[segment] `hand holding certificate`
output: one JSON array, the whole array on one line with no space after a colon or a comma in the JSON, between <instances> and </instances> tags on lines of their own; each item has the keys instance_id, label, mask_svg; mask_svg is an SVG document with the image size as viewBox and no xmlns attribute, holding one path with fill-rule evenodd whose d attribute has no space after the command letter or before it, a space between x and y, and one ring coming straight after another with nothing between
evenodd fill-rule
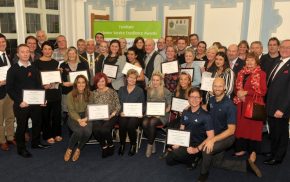
<instances>
[{"instance_id":1,"label":"hand holding certificate","mask_svg":"<svg viewBox=\"0 0 290 182\"><path fill-rule=\"evenodd\" d=\"M76 77L79 75L84 75L88 80L88 74L86 70L81 71L69 72L69 80L72 84L74 82Z\"/></svg>"},{"instance_id":2,"label":"hand holding certificate","mask_svg":"<svg viewBox=\"0 0 290 182\"><path fill-rule=\"evenodd\" d=\"M128 71L128 70L133 69L137 71L140 76L142 69L141 67L138 67L130 63L126 63L122 71L122 73L126 75Z\"/></svg>"},{"instance_id":3,"label":"hand holding certificate","mask_svg":"<svg viewBox=\"0 0 290 182\"><path fill-rule=\"evenodd\" d=\"M142 111L143 111L142 109L142 105L144 104L140 103L123 103L123 112L125 117L141 117L143 116Z\"/></svg>"},{"instance_id":4,"label":"hand holding certificate","mask_svg":"<svg viewBox=\"0 0 290 182\"><path fill-rule=\"evenodd\" d=\"M7 72L9 68L9 66L4 66L0 67L0 81L2 81L6 80Z\"/></svg>"},{"instance_id":5,"label":"hand holding certificate","mask_svg":"<svg viewBox=\"0 0 290 182\"><path fill-rule=\"evenodd\" d=\"M45 91L43 90L23 90L23 102L27 103L29 105L40 105L45 104Z\"/></svg>"},{"instance_id":6,"label":"hand holding certificate","mask_svg":"<svg viewBox=\"0 0 290 182\"><path fill-rule=\"evenodd\" d=\"M169 62L165 62L161 64L161 69L163 74L171 74L179 72L178 67L178 61L171 61Z\"/></svg>"},{"instance_id":7,"label":"hand holding certificate","mask_svg":"<svg viewBox=\"0 0 290 182\"><path fill-rule=\"evenodd\" d=\"M168 129L167 134L167 144L174 145L182 146L187 147L189 147L190 141L190 132L186 131L182 131L178 130Z\"/></svg>"},{"instance_id":8,"label":"hand holding certificate","mask_svg":"<svg viewBox=\"0 0 290 182\"><path fill-rule=\"evenodd\" d=\"M88 120L98 120L109 119L109 109L108 105L103 105L91 104L93 105L89 105L87 106L88 116Z\"/></svg>"},{"instance_id":9,"label":"hand holding certificate","mask_svg":"<svg viewBox=\"0 0 290 182\"><path fill-rule=\"evenodd\" d=\"M61 74L60 71L43 71L39 73L41 73L41 75L42 85L46 85L52 83L60 83L62 82L61 78Z\"/></svg>"},{"instance_id":10,"label":"hand holding certificate","mask_svg":"<svg viewBox=\"0 0 290 182\"><path fill-rule=\"evenodd\" d=\"M147 102L146 113L147 116L165 116L165 102Z\"/></svg>"},{"instance_id":11,"label":"hand holding certificate","mask_svg":"<svg viewBox=\"0 0 290 182\"><path fill-rule=\"evenodd\" d=\"M118 70L118 65L111 65L105 64L104 63L102 72L107 75L107 77L111 78L116 79Z\"/></svg>"},{"instance_id":12,"label":"hand holding certificate","mask_svg":"<svg viewBox=\"0 0 290 182\"><path fill-rule=\"evenodd\" d=\"M180 99L178 98L174 97L172 98L172 102L171 109L172 111L183 112L184 108L185 110L189 105L188 100L184 99Z\"/></svg>"},{"instance_id":13,"label":"hand holding certificate","mask_svg":"<svg viewBox=\"0 0 290 182\"><path fill-rule=\"evenodd\" d=\"M209 72L205 72L202 74L201 85L201 90L210 91L212 91L212 88L213 82L215 78L211 78L211 73Z\"/></svg>"}]
</instances>

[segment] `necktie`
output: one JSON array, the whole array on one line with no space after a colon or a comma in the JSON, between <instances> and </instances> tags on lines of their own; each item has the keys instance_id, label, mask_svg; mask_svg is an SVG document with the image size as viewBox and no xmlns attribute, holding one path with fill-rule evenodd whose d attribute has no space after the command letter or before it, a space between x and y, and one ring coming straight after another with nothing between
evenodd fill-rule
<instances>
[{"instance_id":1,"label":"necktie","mask_svg":"<svg viewBox=\"0 0 290 182\"><path fill-rule=\"evenodd\" d=\"M6 54L4 53L2 54L4 66L8 65L7 64Z\"/></svg>"},{"instance_id":2,"label":"necktie","mask_svg":"<svg viewBox=\"0 0 290 182\"><path fill-rule=\"evenodd\" d=\"M93 57L92 56L94 55L90 54L90 67L94 66L93 65Z\"/></svg>"},{"instance_id":3,"label":"necktie","mask_svg":"<svg viewBox=\"0 0 290 182\"><path fill-rule=\"evenodd\" d=\"M270 74L269 78L267 82L268 88L270 85L270 84L272 81L277 70L279 66L282 62L282 60L279 60L278 64L276 65Z\"/></svg>"},{"instance_id":4,"label":"necktie","mask_svg":"<svg viewBox=\"0 0 290 182\"><path fill-rule=\"evenodd\" d=\"M234 66L233 61L230 61L230 67L232 70Z\"/></svg>"}]
</instances>

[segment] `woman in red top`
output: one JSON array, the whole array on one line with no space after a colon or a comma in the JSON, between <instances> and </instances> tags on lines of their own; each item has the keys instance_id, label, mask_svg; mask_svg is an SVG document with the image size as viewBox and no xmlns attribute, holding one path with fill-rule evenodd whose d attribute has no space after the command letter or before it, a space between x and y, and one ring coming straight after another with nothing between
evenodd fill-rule
<instances>
[{"instance_id":1,"label":"woman in red top","mask_svg":"<svg viewBox=\"0 0 290 182\"><path fill-rule=\"evenodd\" d=\"M266 93L266 72L262 71L259 65L260 61L257 55L253 53L249 53L246 58L246 65L238 74L236 82L236 95L234 99L234 103L237 104L237 121L236 132L235 134L237 139L236 144L237 153L234 154L237 156L241 156L247 151L250 155L250 160L255 161L256 157L257 144L262 141L262 135L263 121L258 121L249 119L244 117L244 115L248 102L255 99L254 96L262 104L264 104L264 97Z\"/></svg>"}]
</instances>

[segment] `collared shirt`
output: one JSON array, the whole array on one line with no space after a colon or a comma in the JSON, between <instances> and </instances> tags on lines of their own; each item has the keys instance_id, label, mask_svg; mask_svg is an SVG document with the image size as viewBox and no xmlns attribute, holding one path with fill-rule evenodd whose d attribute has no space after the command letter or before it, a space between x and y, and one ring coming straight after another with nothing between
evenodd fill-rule
<instances>
[{"instance_id":1,"label":"collared shirt","mask_svg":"<svg viewBox=\"0 0 290 182\"><path fill-rule=\"evenodd\" d=\"M233 69L238 58L239 57L236 58L232 61L230 61L230 68Z\"/></svg>"},{"instance_id":2,"label":"collared shirt","mask_svg":"<svg viewBox=\"0 0 290 182\"><path fill-rule=\"evenodd\" d=\"M230 99L225 95L222 99L222 100L217 102L215 96L211 97L209 100L209 112L213 121L215 135L217 135L221 133L227 129L229 124L236 124L236 107Z\"/></svg>"},{"instance_id":3,"label":"collared shirt","mask_svg":"<svg viewBox=\"0 0 290 182\"><path fill-rule=\"evenodd\" d=\"M64 60L65 55L61 53L59 49L55 49L53 53L52 58L59 62L61 61L65 61Z\"/></svg>"},{"instance_id":4,"label":"collared shirt","mask_svg":"<svg viewBox=\"0 0 290 182\"><path fill-rule=\"evenodd\" d=\"M214 129L212 119L210 115L200 107L196 112L192 112L191 108L187 109L188 110L183 111L181 119L181 124L185 126L185 130L188 131L190 131L190 136L191 138L190 145L193 146L199 145L201 143L206 139L206 131L209 131Z\"/></svg>"},{"instance_id":5,"label":"collared shirt","mask_svg":"<svg viewBox=\"0 0 290 182\"><path fill-rule=\"evenodd\" d=\"M19 59L18 63L19 67L23 67L22 66L26 68L32 65L31 64L28 60L27 66L26 64L25 66Z\"/></svg>"},{"instance_id":6,"label":"collared shirt","mask_svg":"<svg viewBox=\"0 0 290 182\"><path fill-rule=\"evenodd\" d=\"M274 78L278 72L282 67L285 63L286 65L286 63L290 58L290 57L286 57L288 58L285 58L281 60L283 62L281 62L276 70L276 72L274 73L273 80Z\"/></svg>"},{"instance_id":7,"label":"collared shirt","mask_svg":"<svg viewBox=\"0 0 290 182\"><path fill-rule=\"evenodd\" d=\"M7 62L7 64L10 68L11 66L11 65L8 57L6 52L4 52L0 51L0 55L3 62L4 62L3 53L5 53L5 55Z\"/></svg>"}]
</instances>

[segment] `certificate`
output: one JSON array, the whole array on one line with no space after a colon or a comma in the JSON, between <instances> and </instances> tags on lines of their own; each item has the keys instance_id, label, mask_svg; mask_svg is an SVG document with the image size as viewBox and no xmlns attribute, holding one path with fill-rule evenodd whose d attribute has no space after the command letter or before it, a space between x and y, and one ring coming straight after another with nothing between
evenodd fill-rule
<instances>
[{"instance_id":1,"label":"certificate","mask_svg":"<svg viewBox=\"0 0 290 182\"><path fill-rule=\"evenodd\" d=\"M41 74L42 85L46 85L52 83L60 83L62 82L61 77L61 75L60 71L42 71L40 72Z\"/></svg>"},{"instance_id":2,"label":"certificate","mask_svg":"<svg viewBox=\"0 0 290 182\"><path fill-rule=\"evenodd\" d=\"M127 75L128 70L133 69L137 71L140 76L142 69L143 68L134 65L130 63L126 63L122 71L123 74Z\"/></svg>"},{"instance_id":3,"label":"certificate","mask_svg":"<svg viewBox=\"0 0 290 182\"><path fill-rule=\"evenodd\" d=\"M143 117L142 106L144 104L140 103L123 103L123 112L126 118L127 117Z\"/></svg>"},{"instance_id":4,"label":"certificate","mask_svg":"<svg viewBox=\"0 0 290 182\"><path fill-rule=\"evenodd\" d=\"M107 77L115 79L117 76L118 69L118 65L111 65L105 64L104 63L102 72L107 75Z\"/></svg>"},{"instance_id":5,"label":"certificate","mask_svg":"<svg viewBox=\"0 0 290 182\"><path fill-rule=\"evenodd\" d=\"M82 75L85 76L88 80L88 74L86 70L81 71L69 72L69 80L72 84L73 83L78 75Z\"/></svg>"},{"instance_id":6,"label":"certificate","mask_svg":"<svg viewBox=\"0 0 290 182\"><path fill-rule=\"evenodd\" d=\"M193 63L196 65L197 65L201 68L203 68L205 64L205 61L199 61L195 60Z\"/></svg>"},{"instance_id":7,"label":"certificate","mask_svg":"<svg viewBox=\"0 0 290 182\"><path fill-rule=\"evenodd\" d=\"M213 74L209 72L205 72L202 74L201 85L201 90L208 91L212 91L212 88L213 82L215 78L211 78L211 74Z\"/></svg>"},{"instance_id":8,"label":"certificate","mask_svg":"<svg viewBox=\"0 0 290 182\"><path fill-rule=\"evenodd\" d=\"M184 72L188 73L191 77L191 81L193 81L194 72L194 68L181 68L180 73L183 72Z\"/></svg>"},{"instance_id":9,"label":"certificate","mask_svg":"<svg viewBox=\"0 0 290 182\"><path fill-rule=\"evenodd\" d=\"M90 104L92 105L87 105L88 119L89 120L94 120L109 119L109 109L108 105L102 105L94 104Z\"/></svg>"},{"instance_id":10,"label":"certificate","mask_svg":"<svg viewBox=\"0 0 290 182\"><path fill-rule=\"evenodd\" d=\"M45 104L45 91L43 90L23 90L23 101L27 103L29 105L38 105Z\"/></svg>"},{"instance_id":11,"label":"certificate","mask_svg":"<svg viewBox=\"0 0 290 182\"><path fill-rule=\"evenodd\" d=\"M178 67L178 61L171 61L169 62L165 62L161 64L161 69L163 74L171 74L179 72Z\"/></svg>"},{"instance_id":12,"label":"certificate","mask_svg":"<svg viewBox=\"0 0 290 182\"><path fill-rule=\"evenodd\" d=\"M172 100L171 109L172 111L183 112L183 110L187 108L189 105L188 100L184 99L180 99L180 98L173 97Z\"/></svg>"},{"instance_id":13,"label":"certificate","mask_svg":"<svg viewBox=\"0 0 290 182\"><path fill-rule=\"evenodd\" d=\"M174 145L182 146L187 147L189 147L190 141L190 132L186 131L182 131L178 130L168 129L167 132L167 144Z\"/></svg>"},{"instance_id":14,"label":"certificate","mask_svg":"<svg viewBox=\"0 0 290 182\"><path fill-rule=\"evenodd\" d=\"M146 113L147 116L165 116L165 102L147 102Z\"/></svg>"},{"instance_id":15,"label":"certificate","mask_svg":"<svg viewBox=\"0 0 290 182\"><path fill-rule=\"evenodd\" d=\"M0 67L0 81L2 81L6 80L7 72L9 68L9 66L4 66Z\"/></svg>"}]
</instances>

